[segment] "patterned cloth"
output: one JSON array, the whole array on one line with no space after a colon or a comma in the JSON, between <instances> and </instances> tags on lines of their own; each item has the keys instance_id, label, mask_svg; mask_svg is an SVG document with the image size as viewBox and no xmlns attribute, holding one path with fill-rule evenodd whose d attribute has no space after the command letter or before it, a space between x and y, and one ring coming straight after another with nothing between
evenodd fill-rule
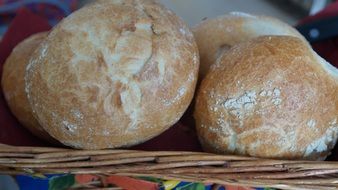
<instances>
[{"instance_id":1,"label":"patterned cloth","mask_svg":"<svg viewBox=\"0 0 338 190\"><path fill-rule=\"evenodd\" d=\"M60 175L36 176L35 178L26 176L17 176L16 179L21 190L60 190L72 188L76 187L80 189L82 187L113 187L117 186L127 190L276 190L272 188L255 188L225 185L204 184L200 183L194 183L171 180L164 180L156 178L148 177L139 177L135 178L120 176L112 175L108 176L98 175L87 175L83 174L73 175L67 174L69 175ZM97 186L91 184L93 184L100 184Z\"/></svg>"},{"instance_id":2,"label":"patterned cloth","mask_svg":"<svg viewBox=\"0 0 338 190\"><path fill-rule=\"evenodd\" d=\"M68 15L77 8L78 0L0 0L0 37L4 34L7 29L7 27L14 17L15 17L17 10L24 7L41 16L48 19L50 24L54 25L60 20L64 17Z\"/></svg>"},{"instance_id":3,"label":"patterned cloth","mask_svg":"<svg viewBox=\"0 0 338 190\"><path fill-rule=\"evenodd\" d=\"M338 36L336 36L329 39L328 39L311 44L314 50L321 56L334 66L338 68ZM300 21L299 24L300 25L309 23L319 21L322 19L327 18L337 17L338 15L338 0L332 3L323 10L314 15L305 18ZM336 157L338 160L338 155ZM338 22L337 19L336 22Z\"/></svg>"}]
</instances>

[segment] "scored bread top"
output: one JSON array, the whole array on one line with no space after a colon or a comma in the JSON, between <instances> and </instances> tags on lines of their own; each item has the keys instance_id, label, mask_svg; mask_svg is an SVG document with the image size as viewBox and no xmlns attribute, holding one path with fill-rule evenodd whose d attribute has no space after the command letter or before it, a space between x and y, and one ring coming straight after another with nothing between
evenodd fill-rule
<instances>
[{"instance_id":1,"label":"scored bread top","mask_svg":"<svg viewBox=\"0 0 338 190\"><path fill-rule=\"evenodd\" d=\"M66 145L81 148L93 149L126 146L142 142L157 135L175 123L180 118L192 99L197 78L199 63L198 51L192 34L184 23L174 14L155 1L138 0L116 1L107 1L103 0L91 4L75 12L64 20L53 29L44 42L35 53L27 70L26 81L26 89L32 106L36 116L46 131Z\"/></svg>"}]
</instances>

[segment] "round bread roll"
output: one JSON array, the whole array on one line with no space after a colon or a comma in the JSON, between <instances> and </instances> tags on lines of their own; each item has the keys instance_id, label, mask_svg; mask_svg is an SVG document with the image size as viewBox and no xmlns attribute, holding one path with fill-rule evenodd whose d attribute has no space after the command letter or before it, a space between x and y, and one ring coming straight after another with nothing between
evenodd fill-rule
<instances>
[{"instance_id":1,"label":"round bread roll","mask_svg":"<svg viewBox=\"0 0 338 190\"><path fill-rule=\"evenodd\" d=\"M308 45L298 38L287 36L262 36L234 46L220 56L217 63L213 65L201 84L197 97L194 114L198 136L205 150L219 153L247 155L257 157L291 159L307 159L311 160L324 159L336 143L338 132L338 70L318 56Z\"/></svg>"},{"instance_id":2,"label":"round bread roll","mask_svg":"<svg viewBox=\"0 0 338 190\"><path fill-rule=\"evenodd\" d=\"M112 148L137 144L147 140L159 134L177 122L187 108L193 97L197 79L199 64L198 50L192 34L182 20L173 13L155 1L144 0L110 1L102 0L89 5L75 12L55 27L34 54L26 72L26 90L29 101L37 118L45 130L62 143L76 148L95 149Z\"/></svg>"},{"instance_id":3,"label":"round bread roll","mask_svg":"<svg viewBox=\"0 0 338 190\"><path fill-rule=\"evenodd\" d=\"M231 13L223 15L213 19L208 19L203 21L193 28L193 33L199 49L200 57L200 68L199 75L200 79L204 78L210 67L216 60L219 55L234 45L262 35L288 35L298 37L305 41L305 39L297 30L285 23L275 18L263 16L257 16L239 12L231 12Z\"/></svg>"},{"instance_id":4,"label":"round bread roll","mask_svg":"<svg viewBox=\"0 0 338 190\"><path fill-rule=\"evenodd\" d=\"M3 67L3 71L2 78L1 82L4 96L7 102L10 109L15 116L19 121L19 122L36 136L48 141L55 143L56 141L40 126L38 122L33 116L32 110L27 99L25 91L25 83L24 79L25 75L26 67L28 65L30 57L34 51L38 46L45 38L47 36L47 32L42 32L33 35L26 39L20 43L15 47L10 55L7 59Z\"/></svg>"}]
</instances>

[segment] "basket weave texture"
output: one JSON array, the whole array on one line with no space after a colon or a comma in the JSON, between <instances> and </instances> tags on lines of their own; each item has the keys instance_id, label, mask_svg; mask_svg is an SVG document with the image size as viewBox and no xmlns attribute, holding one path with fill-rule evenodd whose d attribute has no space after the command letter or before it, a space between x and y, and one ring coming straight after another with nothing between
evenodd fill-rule
<instances>
[{"instance_id":1,"label":"basket weave texture","mask_svg":"<svg viewBox=\"0 0 338 190\"><path fill-rule=\"evenodd\" d=\"M112 150L78 150L61 148L33 147L26 147L10 146L1 144L0 147L0 173L7 174L25 174L32 175L36 173L49 174L58 174L62 173L79 174L98 174L109 175L113 174L132 177L141 176L146 176L164 179L173 180L231 185L258 187L269 187L281 189L304 189L323 190L338 189L338 162L334 161L302 161L280 160L263 159L231 155L219 155L202 152L164 151L147 151L125 150L118 149Z\"/></svg>"}]
</instances>

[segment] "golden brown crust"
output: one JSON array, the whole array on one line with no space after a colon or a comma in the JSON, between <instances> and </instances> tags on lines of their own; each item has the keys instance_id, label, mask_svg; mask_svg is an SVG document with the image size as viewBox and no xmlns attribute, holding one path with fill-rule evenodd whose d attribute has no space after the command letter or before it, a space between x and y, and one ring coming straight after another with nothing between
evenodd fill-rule
<instances>
[{"instance_id":1,"label":"golden brown crust","mask_svg":"<svg viewBox=\"0 0 338 190\"><path fill-rule=\"evenodd\" d=\"M33 116L32 111L26 96L25 89L25 84L24 79L26 67L28 65L30 57L34 51L38 46L45 38L47 36L47 32L43 32L41 33L35 34L28 38L23 41L16 46L6 61L3 68L2 82L2 86L4 95L9 107L20 123L28 129L35 135L41 138L50 142L55 142L55 140L40 126L38 122Z\"/></svg>"},{"instance_id":2,"label":"golden brown crust","mask_svg":"<svg viewBox=\"0 0 338 190\"><path fill-rule=\"evenodd\" d=\"M219 54L228 49L234 45L262 35L288 35L298 37L305 41L304 37L292 27L285 23L275 18L263 16L259 16L238 12L232 12L213 19L208 19L203 21L193 28L193 32L199 49L201 61L199 75L200 79L204 78L211 65L214 64Z\"/></svg>"},{"instance_id":3,"label":"golden brown crust","mask_svg":"<svg viewBox=\"0 0 338 190\"><path fill-rule=\"evenodd\" d=\"M51 135L65 144L76 148L95 149L128 146L145 141L159 134L178 121L189 104L193 96L197 78L199 63L198 51L192 34L184 23L170 11L155 1L138 0L116 1L108 1L102 0L87 6L72 14L55 27L46 40L36 52L27 71L26 84L29 100L40 123Z\"/></svg>"},{"instance_id":4,"label":"golden brown crust","mask_svg":"<svg viewBox=\"0 0 338 190\"><path fill-rule=\"evenodd\" d=\"M218 61L211 69L203 81L198 92L194 116L196 120L196 126L200 140L206 150L221 153L232 153L269 158L298 159L324 159L336 143L338 132L338 71L332 67L325 66L327 63L311 50L308 45L298 38L283 36L264 36L234 46L226 52L222 54Z\"/></svg>"}]
</instances>

